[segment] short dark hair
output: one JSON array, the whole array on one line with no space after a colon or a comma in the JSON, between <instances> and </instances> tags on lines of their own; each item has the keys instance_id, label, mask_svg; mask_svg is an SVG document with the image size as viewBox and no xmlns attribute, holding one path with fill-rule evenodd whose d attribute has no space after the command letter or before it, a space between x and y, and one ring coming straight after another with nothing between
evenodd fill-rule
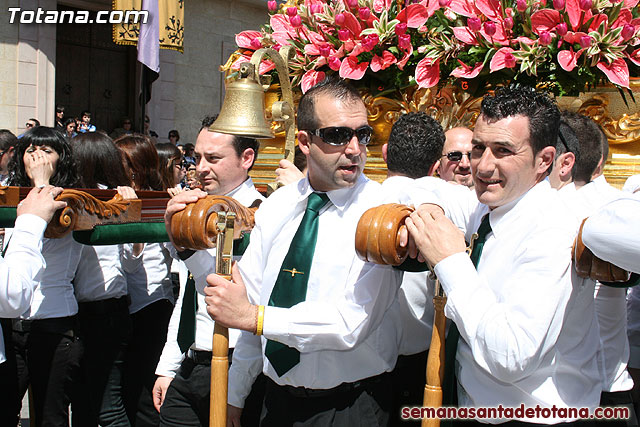
<instances>
[{"instance_id":1,"label":"short dark hair","mask_svg":"<svg viewBox=\"0 0 640 427\"><path fill-rule=\"evenodd\" d=\"M178 131L178 130L173 129L175 130L170 130L168 134L168 138L172 138L170 137L175 136L177 139L178 142L180 139L180 135Z\"/></svg>"},{"instance_id":2,"label":"short dark hair","mask_svg":"<svg viewBox=\"0 0 640 427\"><path fill-rule=\"evenodd\" d=\"M547 146L556 146L560 119L560 113L555 102L545 93L523 85L512 84L506 87L500 88L495 91L495 95L486 95L481 104L481 115L489 122L494 122L509 117L521 115L529 118L529 142L535 155Z\"/></svg>"},{"instance_id":3,"label":"short dark hair","mask_svg":"<svg viewBox=\"0 0 640 427\"><path fill-rule=\"evenodd\" d=\"M81 116L82 118L82 116L86 116L91 117L91 112L89 110L86 110L82 111Z\"/></svg>"},{"instance_id":4,"label":"short dark hair","mask_svg":"<svg viewBox=\"0 0 640 427\"><path fill-rule=\"evenodd\" d=\"M62 105L56 105L55 110L56 113L64 113L65 109L66 108Z\"/></svg>"},{"instance_id":5,"label":"short dark hair","mask_svg":"<svg viewBox=\"0 0 640 427\"><path fill-rule=\"evenodd\" d=\"M34 118L29 118L28 121L33 121L35 123L35 127L37 127L41 126L39 120L38 120Z\"/></svg>"},{"instance_id":6,"label":"short dark hair","mask_svg":"<svg viewBox=\"0 0 640 427\"><path fill-rule=\"evenodd\" d=\"M600 125L598 125L598 129L600 134L602 147L602 159L603 168L608 158L609 152L609 141L604 131Z\"/></svg>"},{"instance_id":7,"label":"short dark hair","mask_svg":"<svg viewBox=\"0 0 640 427\"><path fill-rule=\"evenodd\" d=\"M316 130L319 126L319 121L315 113L315 103L318 96L326 94L331 96L345 103L349 103L362 102L361 97L357 89L345 80L334 77L328 77L323 80L308 90L301 98L298 105L297 116L297 126L299 130Z\"/></svg>"},{"instance_id":8,"label":"short dark hair","mask_svg":"<svg viewBox=\"0 0 640 427\"><path fill-rule=\"evenodd\" d=\"M294 162L293 160L294 165L298 170L303 171L307 166L307 160L306 156L302 151L299 146L296 146L294 152Z\"/></svg>"},{"instance_id":9,"label":"short dark hair","mask_svg":"<svg viewBox=\"0 0 640 427\"><path fill-rule=\"evenodd\" d=\"M54 149L58 153L59 157L54 173L49 181L51 185L67 188L75 186L78 180L78 175L70 144L61 132L49 127L39 126L31 129L24 133L16 146L14 155L9 167L12 177L10 181L11 185L24 186L31 186L31 180L28 176L25 170L24 159L24 154L27 148L31 146L48 146Z\"/></svg>"},{"instance_id":10,"label":"short dark hair","mask_svg":"<svg viewBox=\"0 0 640 427\"><path fill-rule=\"evenodd\" d=\"M423 112L413 112L402 115L394 124L389 137L387 151L387 165L390 172L398 173L414 179L427 176L432 165L440 158L445 141L445 135L440 123Z\"/></svg>"},{"instance_id":11,"label":"short dark hair","mask_svg":"<svg viewBox=\"0 0 640 427\"><path fill-rule=\"evenodd\" d=\"M603 153L602 150L601 131L598 125L589 118L581 114L567 111L562 111L562 120L569 125L578 139L581 155L576 161L572 170L572 176L575 181L590 182L592 174L597 168Z\"/></svg>"},{"instance_id":12,"label":"short dark hair","mask_svg":"<svg viewBox=\"0 0 640 427\"><path fill-rule=\"evenodd\" d=\"M16 146L18 141L17 137L9 130L5 129L0 129L0 150L5 151L11 148Z\"/></svg>"},{"instance_id":13,"label":"short dark hair","mask_svg":"<svg viewBox=\"0 0 640 427\"><path fill-rule=\"evenodd\" d=\"M236 135L232 135L234 138L232 142L235 151L239 158L247 148L251 148L254 152L254 159L251 167L247 170L251 170L257 159L260 145L257 139ZM214 114L212 115L208 115L203 118L199 132L200 133L204 129L208 129L215 121L218 117L218 114Z\"/></svg>"},{"instance_id":14,"label":"short dark hair","mask_svg":"<svg viewBox=\"0 0 640 427\"><path fill-rule=\"evenodd\" d=\"M172 188L179 184L178 182L174 182L174 169L177 164L181 164L183 155L177 146L169 142L165 143L160 143L155 146L158 154L159 160L160 173L164 188Z\"/></svg>"},{"instance_id":15,"label":"short dark hair","mask_svg":"<svg viewBox=\"0 0 640 427\"><path fill-rule=\"evenodd\" d=\"M115 188L119 186L127 186L131 185L131 181L125 171L122 161L120 152L110 137L101 131L94 132L81 133L72 139L71 145L73 149L73 154L78 166L79 180L79 185L86 188L97 188L100 183L108 188Z\"/></svg>"}]
</instances>

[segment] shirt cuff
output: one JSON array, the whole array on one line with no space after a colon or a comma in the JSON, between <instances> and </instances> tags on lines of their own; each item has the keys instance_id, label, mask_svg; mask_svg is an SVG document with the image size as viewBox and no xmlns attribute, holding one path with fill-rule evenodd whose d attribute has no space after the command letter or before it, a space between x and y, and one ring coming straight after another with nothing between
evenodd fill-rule
<instances>
[{"instance_id":1,"label":"shirt cuff","mask_svg":"<svg viewBox=\"0 0 640 427\"><path fill-rule=\"evenodd\" d=\"M287 343L283 338L289 336L288 319L288 309L280 307L266 306L265 308L263 324L263 336L268 339L283 343Z\"/></svg>"},{"instance_id":2,"label":"shirt cuff","mask_svg":"<svg viewBox=\"0 0 640 427\"><path fill-rule=\"evenodd\" d=\"M23 214L18 216L15 222L14 229L34 235L37 238L42 238L48 223L45 220L38 216L33 214Z\"/></svg>"},{"instance_id":3,"label":"shirt cuff","mask_svg":"<svg viewBox=\"0 0 640 427\"><path fill-rule=\"evenodd\" d=\"M228 404L238 408L244 408L244 403L252 388L255 378L251 378L250 376L244 374L233 368L233 363L232 363L229 370L228 397Z\"/></svg>"}]
</instances>

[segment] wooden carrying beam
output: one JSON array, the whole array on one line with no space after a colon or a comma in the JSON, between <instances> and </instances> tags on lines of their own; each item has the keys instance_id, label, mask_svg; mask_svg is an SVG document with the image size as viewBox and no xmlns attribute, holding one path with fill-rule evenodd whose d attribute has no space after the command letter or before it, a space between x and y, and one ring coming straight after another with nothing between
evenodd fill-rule
<instances>
[{"instance_id":1,"label":"wooden carrying beam","mask_svg":"<svg viewBox=\"0 0 640 427\"><path fill-rule=\"evenodd\" d=\"M55 199L67 202L67 206L55 213L45 232L45 236L49 238L57 238L62 237L71 231L91 230L97 225L127 223L144 221L162 221L169 198L167 192L149 191L142 191L136 192L141 199L125 200L114 190L84 189L66 189ZM4 210L14 210L1 216L8 220L15 220L15 209L20 201L25 198L31 189L30 187L0 187L0 207Z\"/></svg>"}]
</instances>

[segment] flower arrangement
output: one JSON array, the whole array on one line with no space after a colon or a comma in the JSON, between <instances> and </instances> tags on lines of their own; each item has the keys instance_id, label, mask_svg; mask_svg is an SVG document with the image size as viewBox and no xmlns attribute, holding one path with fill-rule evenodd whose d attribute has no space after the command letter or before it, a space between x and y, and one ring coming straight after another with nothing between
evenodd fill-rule
<instances>
[{"instance_id":1,"label":"flower arrangement","mask_svg":"<svg viewBox=\"0 0 640 427\"><path fill-rule=\"evenodd\" d=\"M259 48L292 45L295 49L295 56L289 63L293 86L299 85L303 92L329 74L336 73L375 94L386 93L415 85L425 88L454 83L475 94L507 81L542 86L557 94L573 94L609 81L620 88L629 88L629 77L640 75L640 13L637 0L433 0L411 1L387 0L292 0L280 5L274 0L268 0L270 20L260 31L243 31L236 36L240 54L230 67L235 70ZM273 73L273 63L264 60L260 68L260 74Z\"/></svg>"}]
</instances>

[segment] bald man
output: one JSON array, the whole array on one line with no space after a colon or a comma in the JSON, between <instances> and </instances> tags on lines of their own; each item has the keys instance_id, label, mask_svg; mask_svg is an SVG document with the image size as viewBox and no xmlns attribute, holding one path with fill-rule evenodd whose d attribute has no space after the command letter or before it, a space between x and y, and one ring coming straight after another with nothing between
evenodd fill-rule
<instances>
[{"instance_id":1,"label":"bald man","mask_svg":"<svg viewBox=\"0 0 640 427\"><path fill-rule=\"evenodd\" d=\"M473 182L470 165L470 156L472 145L473 132L467 128L459 127L448 130L445 134L446 140L443 148L443 152L437 168L438 175L446 181L453 182L464 185L468 187L473 187Z\"/></svg>"}]
</instances>

